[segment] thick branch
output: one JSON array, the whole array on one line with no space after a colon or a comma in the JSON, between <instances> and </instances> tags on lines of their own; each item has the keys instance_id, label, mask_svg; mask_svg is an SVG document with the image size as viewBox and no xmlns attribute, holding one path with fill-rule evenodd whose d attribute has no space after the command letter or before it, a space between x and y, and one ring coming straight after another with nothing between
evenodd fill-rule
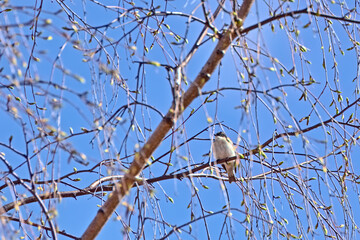
<instances>
[{"instance_id":1,"label":"thick branch","mask_svg":"<svg viewBox=\"0 0 360 240\"><path fill-rule=\"evenodd\" d=\"M218 43L208 60L192 84L182 97L180 101L180 105L176 102L173 103L168 112L140 151L140 152L136 154L128 172L120 183L118 183L115 190L111 194L108 199L99 211L84 233L81 239L94 239L98 234L118 205L120 201L129 191L135 181L135 177L138 176L144 167L148 159L159 145L166 134L173 126L177 119L182 113L199 94L202 88L209 79L228 49L233 39L237 36L238 30L241 24L231 24L229 30L220 38ZM238 17L242 22L247 16L254 1L255 0L245 0L242 5L238 13Z\"/></svg>"}]
</instances>

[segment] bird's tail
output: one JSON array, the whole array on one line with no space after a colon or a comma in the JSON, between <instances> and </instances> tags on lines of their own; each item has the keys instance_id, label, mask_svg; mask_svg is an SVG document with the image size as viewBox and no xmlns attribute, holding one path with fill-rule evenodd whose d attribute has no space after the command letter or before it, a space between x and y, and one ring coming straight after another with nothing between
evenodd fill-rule
<instances>
[{"instance_id":1,"label":"bird's tail","mask_svg":"<svg viewBox=\"0 0 360 240\"><path fill-rule=\"evenodd\" d=\"M234 175L233 171L232 171L228 173L229 183L235 182L236 180L235 176Z\"/></svg>"},{"instance_id":2,"label":"bird's tail","mask_svg":"<svg viewBox=\"0 0 360 240\"><path fill-rule=\"evenodd\" d=\"M226 164L221 165L223 166L223 167L226 171L228 175L229 181L229 183L235 182L236 180L235 176L234 175L234 168L231 162L230 164L228 163Z\"/></svg>"}]
</instances>

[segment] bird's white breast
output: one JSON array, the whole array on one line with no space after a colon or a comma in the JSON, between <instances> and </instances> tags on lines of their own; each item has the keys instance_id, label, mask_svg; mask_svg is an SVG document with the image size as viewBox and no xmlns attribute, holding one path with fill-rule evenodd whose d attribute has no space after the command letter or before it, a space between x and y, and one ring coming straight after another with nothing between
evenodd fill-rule
<instances>
[{"instance_id":1,"label":"bird's white breast","mask_svg":"<svg viewBox=\"0 0 360 240\"><path fill-rule=\"evenodd\" d=\"M222 159L235 156L234 146L224 138L218 137L216 137L214 143L213 142L213 147L214 157L217 159Z\"/></svg>"}]
</instances>

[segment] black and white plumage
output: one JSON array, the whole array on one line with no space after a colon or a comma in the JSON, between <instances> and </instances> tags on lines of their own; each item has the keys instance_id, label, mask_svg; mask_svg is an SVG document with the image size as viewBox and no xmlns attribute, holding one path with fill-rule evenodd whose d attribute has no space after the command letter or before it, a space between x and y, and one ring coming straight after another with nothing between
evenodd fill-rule
<instances>
[{"instance_id":1,"label":"black and white plumage","mask_svg":"<svg viewBox=\"0 0 360 240\"><path fill-rule=\"evenodd\" d=\"M216 160L224 159L236 156L236 152L234 146L232 142L226 135L224 132L219 132L214 135L215 136L215 140L213 141L212 148L213 153ZM228 175L229 181L229 183L236 181L236 179L234 175L235 164L235 160L228 162L222 164Z\"/></svg>"}]
</instances>

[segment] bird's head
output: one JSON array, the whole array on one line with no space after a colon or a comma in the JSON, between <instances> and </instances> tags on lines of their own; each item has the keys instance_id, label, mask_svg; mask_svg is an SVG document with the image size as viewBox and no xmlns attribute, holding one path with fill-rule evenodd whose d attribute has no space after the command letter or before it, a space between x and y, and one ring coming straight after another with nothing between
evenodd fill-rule
<instances>
[{"instance_id":1,"label":"bird's head","mask_svg":"<svg viewBox=\"0 0 360 240\"><path fill-rule=\"evenodd\" d=\"M225 137L226 139L226 134L223 132L221 131L217 133L213 136L218 137Z\"/></svg>"}]
</instances>

